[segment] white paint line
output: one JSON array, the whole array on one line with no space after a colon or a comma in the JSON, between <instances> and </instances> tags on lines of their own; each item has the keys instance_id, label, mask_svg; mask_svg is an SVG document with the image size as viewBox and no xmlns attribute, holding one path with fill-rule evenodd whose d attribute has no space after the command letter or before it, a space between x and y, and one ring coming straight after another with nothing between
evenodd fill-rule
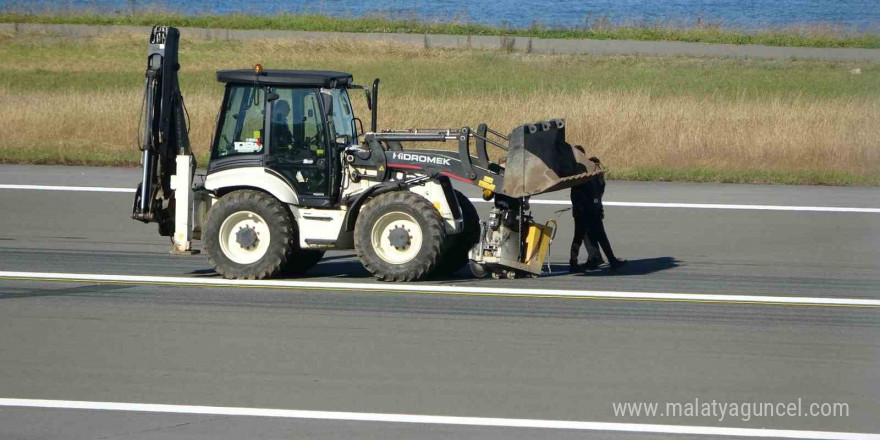
<instances>
[{"instance_id":1,"label":"white paint line","mask_svg":"<svg viewBox=\"0 0 880 440\"><path fill-rule=\"evenodd\" d=\"M625 202L603 201L603 205L608 206L633 207L660 208L716 209L735 210L756 210L779 211L834 212L865 213L880 213L880 208L833 207L803 206L765 205L725 204L670 203L636 202ZM530 200L530 204L537 205L550 205L571 206L570 201L564 200L545 200L536 199ZM485 201L480 198L469 198L473 202L479 202L484 203Z\"/></svg>"},{"instance_id":2,"label":"white paint line","mask_svg":"<svg viewBox=\"0 0 880 440\"><path fill-rule=\"evenodd\" d=\"M441 416L404 414L321 411L254 408L107 402L0 398L0 407L17 407L138 412L238 416L323 420L353 421L494 427L577 430L590 431L609 431L639 433L692 434L745 437L841 440L880 440L880 434L845 432L716 427L706 426L672 425L525 419Z\"/></svg>"},{"instance_id":3,"label":"white paint line","mask_svg":"<svg viewBox=\"0 0 880 440\"><path fill-rule=\"evenodd\" d=\"M63 273L24 272L0 271L0 279L28 279L58 281L83 281L158 284L171 284L183 286L250 287L263 288L278 288L320 290L371 291L473 295L537 297L599 298L610 299L731 303L751 303L793 305L868 307L880 307L880 299L744 295L636 292L616 291L529 289L498 287L481 287L417 284L305 281L289 280L228 280L220 278L205 278Z\"/></svg>"},{"instance_id":4,"label":"white paint line","mask_svg":"<svg viewBox=\"0 0 880 440\"><path fill-rule=\"evenodd\" d=\"M137 190L134 188L105 187L66 186L29 185L8 184L0 184L0 189L34 190L51 191L91 192L129 193L133 193Z\"/></svg>"},{"instance_id":5,"label":"white paint line","mask_svg":"<svg viewBox=\"0 0 880 440\"><path fill-rule=\"evenodd\" d=\"M715 209L740 210L758 210L781 211L833 212L872 213L880 213L880 208L833 207L801 206L769 205L718 204L671 203L628 202L603 202L603 205L612 206L673 208Z\"/></svg>"}]
</instances>

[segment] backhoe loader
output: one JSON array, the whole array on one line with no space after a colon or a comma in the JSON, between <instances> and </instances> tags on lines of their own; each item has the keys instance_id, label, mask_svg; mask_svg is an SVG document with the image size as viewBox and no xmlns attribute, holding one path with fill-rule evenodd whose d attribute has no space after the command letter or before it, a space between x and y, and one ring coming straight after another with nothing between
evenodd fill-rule
<instances>
[{"instance_id":1,"label":"backhoe loader","mask_svg":"<svg viewBox=\"0 0 880 440\"><path fill-rule=\"evenodd\" d=\"M520 125L506 135L485 126L436 129L377 130L379 79L368 88L354 84L352 74L330 71L244 69L217 71L217 79L225 87L205 175L196 180L196 166L187 135L186 111L178 83L178 47L180 33L176 28L156 26L151 33L147 60L141 140L143 175L134 200L133 219L158 223L160 235L171 236L174 252L193 253L193 240L200 239L212 267L223 277L237 279L262 279L303 273L318 263L328 249L354 249L365 268L381 281L411 281L448 275L469 264L474 275L514 277L521 274L539 275L556 225L537 223L530 215L528 197L580 184L602 172L565 141L565 123L560 118ZM494 202L488 219L482 223L472 202L452 186L453 180L482 188L484 200ZM352 110L350 92L361 91L372 114L368 132ZM406 149L407 143L453 143L453 149ZM507 160L503 166L489 159L488 147L501 149Z\"/></svg>"}]
</instances>

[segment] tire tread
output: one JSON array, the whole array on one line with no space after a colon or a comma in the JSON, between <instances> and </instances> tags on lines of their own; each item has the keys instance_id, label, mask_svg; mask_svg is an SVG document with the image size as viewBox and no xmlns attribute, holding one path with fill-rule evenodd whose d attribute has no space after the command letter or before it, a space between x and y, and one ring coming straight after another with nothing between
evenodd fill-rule
<instances>
[{"instance_id":1,"label":"tire tread","mask_svg":"<svg viewBox=\"0 0 880 440\"><path fill-rule=\"evenodd\" d=\"M443 225L443 220L433 205L421 196L407 190L400 190L379 195L365 204L358 216L354 235L356 252L364 267L378 279L384 281L414 281L423 279L433 272L437 265L446 241L446 235ZM408 207L415 211L417 220L421 213L426 221L422 228L422 236L423 250L426 245L428 252L420 252L412 261L400 266L391 265L382 260L372 249L371 237L372 221L375 216L393 211L394 206Z\"/></svg>"},{"instance_id":2,"label":"tire tread","mask_svg":"<svg viewBox=\"0 0 880 440\"><path fill-rule=\"evenodd\" d=\"M294 249L292 243L294 237L293 220L286 206L272 196L258 190L236 190L225 195L210 209L206 223L206 239L204 244L210 265L225 278L255 280L272 278L280 274L290 259ZM219 237L215 237L223 220L231 213L236 211L236 207L254 211L266 221L272 235L269 247L261 260L248 265L236 264L224 256L219 243Z\"/></svg>"}]
</instances>

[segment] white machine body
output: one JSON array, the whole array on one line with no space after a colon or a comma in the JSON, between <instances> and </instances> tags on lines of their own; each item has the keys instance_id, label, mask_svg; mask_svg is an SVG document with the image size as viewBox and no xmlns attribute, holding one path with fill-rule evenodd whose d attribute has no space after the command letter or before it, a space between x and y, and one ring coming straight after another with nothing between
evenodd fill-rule
<instances>
[{"instance_id":1,"label":"white machine body","mask_svg":"<svg viewBox=\"0 0 880 440\"><path fill-rule=\"evenodd\" d=\"M304 249L337 249L336 241L342 231L348 208L344 206L330 209L298 206L297 192L283 180L260 167L245 167L221 171L207 175L203 187L194 188L190 174L192 156L181 155L177 157L177 170L186 170L172 176L172 187L175 191L176 204L175 229L173 237L174 252L189 253L193 251L192 241L199 238L210 208L218 199L217 194L222 194L232 189L252 188L268 193L288 206L298 226L300 247ZM433 205L444 220L447 234L456 234L462 230L462 219L456 219L442 185L432 180L409 187L410 191L423 197ZM354 182L349 177L352 173L345 173L343 197L363 191L379 182L364 179ZM397 180L403 180L413 176L398 172Z\"/></svg>"}]
</instances>

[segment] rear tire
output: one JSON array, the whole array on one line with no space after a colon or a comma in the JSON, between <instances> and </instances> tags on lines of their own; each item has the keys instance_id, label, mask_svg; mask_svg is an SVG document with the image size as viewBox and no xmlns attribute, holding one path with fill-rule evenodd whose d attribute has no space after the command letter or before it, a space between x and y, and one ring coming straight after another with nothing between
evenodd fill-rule
<instances>
[{"instance_id":1,"label":"rear tire","mask_svg":"<svg viewBox=\"0 0 880 440\"><path fill-rule=\"evenodd\" d=\"M434 273L439 276L447 276L454 273L466 265L469 260L469 252L478 241L481 233L480 221L478 213L472 202L462 193L455 189L455 194L462 213L463 222L462 224L463 228L460 233L449 237L448 243L448 247L444 252L442 257Z\"/></svg>"},{"instance_id":2,"label":"rear tire","mask_svg":"<svg viewBox=\"0 0 880 440\"><path fill-rule=\"evenodd\" d=\"M427 200L421 196L406 190L400 190L377 196L366 203L358 217L354 233L355 249L364 267L378 279L385 281L411 281L423 279L435 269L445 246L446 236L442 218L435 207Z\"/></svg>"},{"instance_id":3,"label":"rear tire","mask_svg":"<svg viewBox=\"0 0 880 440\"><path fill-rule=\"evenodd\" d=\"M210 209L206 223L204 245L210 263L221 276L230 279L262 279L271 278L278 275L289 261L294 249L294 222L286 206L273 197L263 192L252 190L238 190L225 195Z\"/></svg>"}]
</instances>

